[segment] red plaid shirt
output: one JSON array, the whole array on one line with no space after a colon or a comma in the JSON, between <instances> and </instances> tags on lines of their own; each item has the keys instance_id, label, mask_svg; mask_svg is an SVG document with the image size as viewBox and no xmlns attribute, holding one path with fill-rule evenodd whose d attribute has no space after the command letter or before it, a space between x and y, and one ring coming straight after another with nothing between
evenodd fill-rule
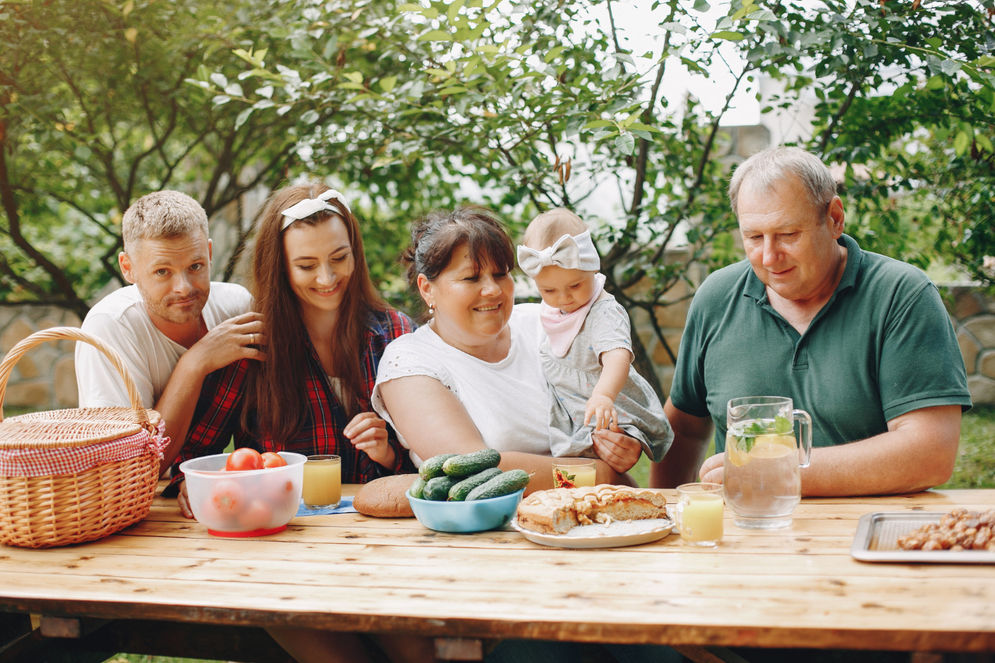
<instances>
[{"instance_id":1,"label":"red plaid shirt","mask_svg":"<svg viewBox=\"0 0 995 663\"><path fill-rule=\"evenodd\" d=\"M313 347L308 340L308 372L303 378L303 385L309 406L306 418L297 437L281 445L267 436L262 438L257 431L244 431L241 425L241 411L249 360L241 360L208 375L205 379L187 439L175 461L173 475L178 476L178 464L186 459L222 452L232 436L236 447L248 446L263 451L290 451L306 454L338 454L342 459L342 482L347 483L364 483L379 477L397 473L414 471L408 452L399 444L395 431L388 425L388 441L395 452L395 462L392 468L383 467L358 450L342 435L342 431L350 420L331 387ZM370 398L375 382L378 365L386 345L396 337L413 331L415 325L409 317L393 309L372 312L367 337L367 344L361 360L365 378L360 396L361 411L372 411Z\"/></svg>"}]
</instances>

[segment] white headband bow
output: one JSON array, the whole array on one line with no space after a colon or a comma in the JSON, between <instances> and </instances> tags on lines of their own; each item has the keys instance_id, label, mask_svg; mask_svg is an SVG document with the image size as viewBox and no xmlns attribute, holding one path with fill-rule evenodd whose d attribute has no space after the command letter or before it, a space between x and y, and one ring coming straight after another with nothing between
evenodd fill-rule
<instances>
[{"instance_id":1,"label":"white headband bow","mask_svg":"<svg viewBox=\"0 0 995 663\"><path fill-rule=\"evenodd\" d=\"M517 254L520 267L529 277L534 277L546 266L557 266L567 269L577 269L585 271L598 271L600 267L600 260L590 234L589 230L577 235L564 234L551 246L541 250L537 250L521 245L517 246Z\"/></svg>"},{"instance_id":2,"label":"white headband bow","mask_svg":"<svg viewBox=\"0 0 995 663\"><path fill-rule=\"evenodd\" d=\"M281 227L281 230L285 229L296 220L303 219L308 217L320 211L327 211L338 214L339 210L327 203L328 200L333 198L339 201L351 215L351 212L343 196L339 191L331 189L322 193L316 198L302 200L281 212L285 218Z\"/></svg>"}]
</instances>

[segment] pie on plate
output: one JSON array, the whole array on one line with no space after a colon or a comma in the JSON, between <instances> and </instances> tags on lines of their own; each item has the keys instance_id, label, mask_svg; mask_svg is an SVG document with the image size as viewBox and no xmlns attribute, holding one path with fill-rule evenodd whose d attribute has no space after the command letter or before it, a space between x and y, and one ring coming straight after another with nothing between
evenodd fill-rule
<instances>
[{"instance_id":1,"label":"pie on plate","mask_svg":"<svg viewBox=\"0 0 995 663\"><path fill-rule=\"evenodd\" d=\"M663 519L669 521L666 511L667 502L664 492L657 490L603 484L592 487L562 488L534 492L519 503L516 516L516 523L519 528L546 535L566 535L576 527L595 525L609 525L620 522Z\"/></svg>"}]
</instances>

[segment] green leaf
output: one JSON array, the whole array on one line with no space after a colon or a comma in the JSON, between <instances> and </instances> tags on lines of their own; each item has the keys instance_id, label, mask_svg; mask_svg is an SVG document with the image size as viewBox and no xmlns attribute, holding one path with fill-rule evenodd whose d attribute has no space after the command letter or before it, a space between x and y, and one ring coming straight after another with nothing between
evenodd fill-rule
<instances>
[{"instance_id":1,"label":"green leaf","mask_svg":"<svg viewBox=\"0 0 995 663\"><path fill-rule=\"evenodd\" d=\"M389 76L382 79L378 82L380 89L387 93L391 92L394 88L396 84L397 78L396 76Z\"/></svg>"},{"instance_id":2,"label":"green leaf","mask_svg":"<svg viewBox=\"0 0 995 663\"><path fill-rule=\"evenodd\" d=\"M791 419L777 414L774 421L774 432L780 434L786 434L793 431L793 423Z\"/></svg>"},{"instance_id":3,"label":"green leaf","mask_svg":"<svg viewBox=\"0 0 995 663\"><path fill-rule=\"evenodd\" d=\"M660 132L660 129L640 122L633 122L627 126L632 131L639 130L649 132Z\"/></svg>"},{"instance_id":4,"label":"green leaf","mask_svg":"<svg viewBox=\"0 0 995 663\"><path fill-rule=\"evenodd\" d=\"M693 7L695 11L703 13L708 12L711 8L709 3L705 0L696 0Z\"/></svg>"},{"instance_id":5,"label":"green leaf","mask_svg":"<svg viewBox=\"0 0 995 663\"><path fill-rule=\"evenodd\" d=\"M611 121L603 119L595 119L597 120L592 120L584 124L580 129L592 129L606 127L615 124Z\"/></svg>"},{"instance_id":6,"label":"green leaf","mask_svg":"<svg viewBox=\"0 0 995 663\"><path fill-rule=\"evenodd\" d=\"M633 152L635 145L635 137L630 133L626 132L620 134L615 140L614 145L617 150L624 155L629 155Z\"/></svg>"},{"instance_id":7,"label":"green leaf","mask_svg":"<svg viewBox=\"0 0 995 663\"><path fill-rule=\"evenodd\" d=\"M929 90L933 90L940 89L946 86L946 81L942 76L938 75L934 75L928 79L925 87Z\"/></svg>"},{"instance_id":8,"label":"green leaf","mask_svg":"<svg viewBox=\"0 0 995 663\"><path fill-rule=\"evenodd\" d=\"M975 137L976 142L981 149L990 153L995 152L995 149L993 149L993 144L991 140L986 134L982 133L978 133Z\"/></svg>"},{"instance_id":9,"label":"green leaf","mask_svg":"<svg viewBox=\"0 0 995 663\"><path fill-rule=\"evenodd\" d=\"M248 119L253 111L252 106L240 112L236 119L234 127L237 131Z\"/></svg>"},{"instance_id":10,"label":"green leaf","mask_svg":"<svg viewBox=\"0 0 995 663\"><path fill-rule=\"evenodd\" d=\"M556 46L547 52L543 59L545 63L550 63L555 59L565 50L563 46Z\"/></svg>"},{"instance_id":11,"label":"green leaf","mask_svg":"<svg viewBox=\"0 0 995 663\"><path fill-rule=\"evenodd\" d=\"M954 139L954 147L955 151L959 156L963 156L966 152L971 142L971 138L966 131L960 130L956 135Z\"/></svg>"},{"instance_id":12,"label":"green leaf","mask_svg":"<svg viewBox=\"0 0 995 663\"><path fill-rule=\"evenodd\" d=\"M361 83L363 80L363 73L356 71L352 72L347 72L343 74L344 78L353 83Z\"/></svg>"},{"instance_id":13,"label":"green leaf","mask_svg":"<svg viewBox=\"0 0 995 663\"><path fill-rule=\"evenodd\" d=\"M460 10L464 4L464 0L454 0L449 6L447 13L447 18L450 23L454 21Z\"/></svg>"},{"instance_id":14,"label":"green leaf","mask_svg":"<svg viewBox=\"0 0 995 663\"><path fill-rule=\"evenodd\" d=\"M961 69L961 63L951 59L947 59L942 61L940 66L942 71L946 74L951 76L956 73Z\"/></svg>"},{"instance_id":15,"label":"green leaf","mask_svg":"<svg viewBox=\"0 0 995 663\"><path fill-rule=\"evenodd\" d=\"M995 56L987 55L975 59L972 64L976 66L985 68L995 66Z\"/></svg>"},{"instance_id":16,"label":"green leaf","mask_svg":"<svg viewBox=\"0 0 995 663\"><path fill-rule=\"evenodd\" d=\"M745 5L731 15L730 18L733 21L737 21L744 17L753 7L750 5Z\"/></svg>"},{"instance_id":17,"label":"green leaf","mask_svg":"<svg viewBox=\"0 0 995 663\"><path fill-rule=\"evenodd\" d=\"M431 30L419 36L417 41L451 41L453 37L451 33L443 30Z\"/></svg>"},{"instance_id":18,"label":"green leaf","mask_svg":"<svg viewBox=\"0 0 995 663\"><path fill-rule=\"evenodd\" d=\"M716 31L710 35L713 38L735 42L743 40L744 36L742 33L728 30Z\"/></svg>"},{"instance_id":19,"label":"green leaf","mask_svg":"<svg viewBox=\"0 0 995 663\"><path fill-rule=\"evenodd\" d=\"M438 94L443 95L455 94L469 91L465 86L459 85L452 85L438 90Z\"/></svg>"}]
</instances>

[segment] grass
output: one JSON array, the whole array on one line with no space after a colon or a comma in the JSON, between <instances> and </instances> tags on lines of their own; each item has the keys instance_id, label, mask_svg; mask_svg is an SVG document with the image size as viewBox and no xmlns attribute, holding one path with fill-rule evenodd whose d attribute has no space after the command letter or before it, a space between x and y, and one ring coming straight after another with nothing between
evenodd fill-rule
<instances>
[{"instance_id":1,"label":"grass","mask_svg":"<svg viewBox=\"0 0 995 663\"><path fill-rule=\"evenodd\" d=\"M953 474L949 481L937 488L995 488L995 407L987 406L978 406L964 414L957 460ZM644 454L636 465L630 470L630 474L640 486L648 487L650 463ZM710 445L709 454L714 453L714 446Z\"/></svg>"},{"instance_id":2,"label":"grass","mask_svg":"<svg viewBox=\"0 0 995 663\"><path fill-rule=\"evenodd\" d=\"M942 486L942 488L995 488L995 407L976 407L963 416L960 444L956 466L951 480Z\"/></svg>"}]
</instances>

